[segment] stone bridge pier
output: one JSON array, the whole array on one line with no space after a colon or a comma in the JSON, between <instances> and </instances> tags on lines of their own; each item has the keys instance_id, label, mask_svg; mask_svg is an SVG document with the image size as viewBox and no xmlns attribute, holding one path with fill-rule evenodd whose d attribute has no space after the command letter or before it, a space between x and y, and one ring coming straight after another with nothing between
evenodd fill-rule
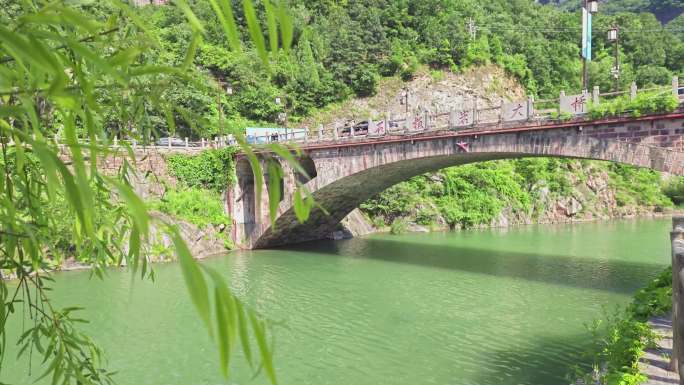
<instances>
[{"instance_id":1,"label":"stone bridge pier","mask_svg":"<svg viewBox=\"0 0 684 385\"><path fill-rule=\"evenodd\" d=\"M558 157L600 160L628 164L684 176L684 113L636 118L622 118L598 121L577 121L540 125L531 124L517 127L499 127L483 130L452 131L448 130L411 135L386 136L381 138L366 138L309 144L302 147L302 156L299 161L309 175L302 175L270 153L262 154L262 163L273 161L280 162L284 172L284 179L278 187L282 192L276 220L272 227L269 217L268 175L264 176L262 200L257 201L255 179L247 159L238 153L236 162L237 184L227 194L227 204L234 221L232 235L234 242L244 248L266 248L325 238L336 229L340 221L363 202L391 186L414 176L452 166L484 161L530 157ZM320 207L313 208L309 220L299 224L293 209L293 196L297 181L307 186Z\"/></svg>"}]
</instances>

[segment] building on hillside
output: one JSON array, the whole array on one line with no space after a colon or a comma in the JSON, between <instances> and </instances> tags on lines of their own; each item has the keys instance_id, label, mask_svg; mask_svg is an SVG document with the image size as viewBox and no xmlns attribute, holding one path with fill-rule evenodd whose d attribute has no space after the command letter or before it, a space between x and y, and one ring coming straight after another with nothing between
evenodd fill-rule
<instances>
[{"instance_id":1,"label":"building on hillside","mask_svg":"<svg viewBox=\"0 0 684 385\"><path fill-rule=\"evenodd\" d=\"M168 0L132 0L132 4L135 6L156 5L165 5L170 1Z\"/></svg>"}]
</instances>

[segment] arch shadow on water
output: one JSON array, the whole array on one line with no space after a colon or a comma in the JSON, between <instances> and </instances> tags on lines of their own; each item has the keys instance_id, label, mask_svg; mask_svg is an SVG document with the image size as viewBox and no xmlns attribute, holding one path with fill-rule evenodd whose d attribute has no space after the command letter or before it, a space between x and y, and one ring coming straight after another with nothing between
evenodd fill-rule
<instances>
[{"instance_id":1,"label":"arch shadow on water","mask_svg":"<svg viewBox=\"0 0 684 385\"><path fill-rule=\"evenodd\" d=\"M621 294L631 294L643 285L645 277L654 276L664 268L664 264L639 262L616 259L594 259L567 255L547 254L527 252L494 250L462 246L411 242L404 239L392 240L372 237L346 241L319 241L285 247L281 249L307 253L313 253L331 257L345 256L378 260L390 263L408 264L431 268L447 269L479 274L525 280L585 289L601 290ZM422 251L414 254L406 253L407 246Z\"/></svg>"}]
</instances>

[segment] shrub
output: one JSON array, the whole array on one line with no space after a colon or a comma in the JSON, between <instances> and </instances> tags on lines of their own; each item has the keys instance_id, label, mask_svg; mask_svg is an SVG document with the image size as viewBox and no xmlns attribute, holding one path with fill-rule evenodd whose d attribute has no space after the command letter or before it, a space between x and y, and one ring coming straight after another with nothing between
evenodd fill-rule
<instances>
[{"instance_id":1,"label":"shrub","mask_svg":"<svg viewBox=\"0 0 684 385\"><path fill-rule=\"evenodd\" d=\"M574 377L582 379L587 383L595 383L594 379L598 377L597 383L609 385L634 385L642 383L647 379L639 370L638 363L646 348L655 345L656 336L646 322L649 317L665 314L672 310L671 293L671 268L668 268L635 295L631 304L622 312L618 311L602 320L595 321L589 328L592 334L594 342L594 347L590 354L593 361L594 373L583 373L578 370Z\"/></svg>"},{"instance_id":2,"label":"shrub","mask_svg":"<svg viewBox=\"0 0 684 385\"><path fill-rule=\"evenodd\" d=\"M660 188L660 174L654 171L646 169L641 169L631 166L610 163L608 167L610 177L609 182L611 187L615 189L617 202L620 206L637 205L659 207L671 207L672 203Z\"/></svg>"},{"instance_id":3,"label":"shrub","mask_svg":"<svg viewBox=\"0 0 684 385\"><path fill-rule=\"evenodd\" d=\"M646 320L650 317L656 315L663 315L672 310L672 272L670 267L661 273L658 277L653 280L644 288L638 291L635 295L633 301L630 305L628 310L636 318L642 321Z\"/></svg>"},{"instance_id":4,"label":"shrub","mask_svg":"<svg viewBox=\"0 0 684 385\"><path fill-rule=\"evenodd\" d=\"M357 95L362 97L375 95L378 83L379 80L374 66L369 64L362 64L355 69L351 75L351 87Z\"/></svg>"},{"instance_id":5,"label":"shrub","mask_svg":"<svg viewBox=\"0 0 684 385\"><path fill-rule=\"evenodd\" d=\"M641 93L633 100L628 96L619 97L609 101L605 101L597 105L593 104L589 106L589 114L592 119L598 119L608 117L621 115L629 111L633 117L638 117L645 114L656 113L663 113L675 111L679 104L678 99L668 91L664 91L657 93Z\"/></svg>"},{"instance_id":6,"label":"shrub","mask_svg":"<svg viewBox=\"0 0 684 385\"><path fill-rule=\"evenodd\" d=\"M196 188L189 188L180 190L171 190L167 191L163 198L159 200L151 202L152 208L187 221L203 229L209 226L217 226L222 225L229 226L231 222L230 218L225 212L223 202L219 194L215 192Z\"/></svg>"},{"instance_id":7,"label":"shrub","mask_svg":"<svg viewBox=\"0 0 684 385\"><path fill-rule=\"evenodd\" d=\"M684 203L684 178L680 177L676 177L669 180L663 187L663 192L667 197L671 199L674 204L679 205Z\"/></svg>"},{"instance_id":8,"label":"shrub","mask_svg":"<svg viewBox=\"0 0 684 385\"><path fill-rule=\"evenodd\" d=\"M394 235L404 234L404 233L408 232L408 222L406 219L402 218L396 218L391 224L390 229L390 233Z\"/></svg>"},{"instance_id":9,"label":"shrub","mask_svg":"<svg viewBox=\"0 0 684 385\"><path fill-rule=\"evenodd\" d=\"M234 152L234 148L226 148L204 151L197 155L190 156L182 154L176 154L170 155L167 159L167 164L170 174L180 182L183 187L196 188L203 188L218 192L223 192L234 180L235 176L233 156Z\"/></svg>"}]
</instances>

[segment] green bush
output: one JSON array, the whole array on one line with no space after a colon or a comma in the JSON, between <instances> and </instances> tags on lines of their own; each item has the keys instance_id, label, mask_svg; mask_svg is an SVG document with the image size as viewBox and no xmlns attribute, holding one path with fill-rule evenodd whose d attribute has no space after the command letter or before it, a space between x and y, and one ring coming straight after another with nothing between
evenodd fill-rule
<instances>
[{"instance_id":1,"label":"green bush","mask_svg":"<svg viewBox=\"0 0 684 385\"><path fill-rule=\"evenodd\" d=\"M353 89L357 96L365 97L375 95L379 79L375 66L367 64L362 64L353 71L350 77L351 79L351 88Z\"/></svg>"},{"instance_id":2,"label":"green bush","mask_svg":"<svg viewBox=\"0 0 684 385\"><path fill-rule=\"evenodd\" d=\"M674 177L667 182L663 187L663 192L667 197L671 199L673 203L677 205L681 205L684 201L684 178L680 177Z\"/></svg>"},{"instance_id":3,"label":"green bush","mask_svg":"<svg viewBox=\"0 0 684 385\"><path fill-rule=\"evenodd\" d=\"M396 218L391 224L390 229L390 233L394 235L399 235L408 232L408 222L406 219L402 218Z\"/></svg>"},{"instance_id":4,"label":"green bush","mask_svg":"<svg viewBox=\"0 0 684 385\"><path fill-rule=\"evenodd\" d=\"M661 188L660 174L652 170L638 168L626 165L612 163L608 164L610 186L615 189L617 204L621 206L635 205L655 207L670 207L673 205L671 200L664 194Z\"/></svg>"},{"instance_id":5,"label":"green bush","mask_svg":"<svg viewBox=\"0 0 684 385\"><path fill-rule=\"evenodd\" d=\"M170 190L166 192L162 199L151 202L151 208L187 221L203 229L209 226L215 226L224 225L229 228L231 222L230 217L225 213L223 201L218 193L212 191L195 188L188 188L180 190Z\"/></svg>"},{"instance_id":6,"label":"green bush","mask_svg":"<svg viewBox=\"0 0 684 385\"><path fill-rule=\"evenodd\" d=\"M638 291L635 295L633 301L627 310L637 319L643 321L647 320L650 316L663 315L672 310L672 272L671 268L666 268L659 276L653 280L644 288Z\"/></svg>"},{"instance_id":7,"label":"green bush","mask_svg":"<svg viewBox=\"0 0 684 385\"><path fill-rule=\"evenodd\" d=\"M592 119L598 119L607 117L618 116L628 112L634 117L638 117L647 114L672 112L676 110L679 104L679 100L668 91L664 91L656 93L641 93L633 100L628 96L619 97L609 101L605 101L597 105L592 104L589 108L589 114Z\"/></svg>"},{"instance_id":8,"label":"green bush","mask_svg":"<svg viewBox=\"0 0 684 385\"><path fill-rule=\"evenodd\" d=\"M617 311L611 315L607 315L605 319L595 321L589 328L593 336L594 346L590 353L594 368L594 373L584 373L578 369L574 377L584 379L586 383L594 383L594 378L598 377L599 383L607 385L636 385L642 383L646 380L646 376L640 373L638 363L646 348L654 346L657 337L646 322L651 317L668 313L672 310L672 296L671 268L667 268L644 288L636 293L631 304L624 311Z\"/></svg>"},{"instance_id":9,"label":"green bush","mask_svg":"<svg viewBox=\"0 0 684 385\"><path fill-rule=\"evenodd\" d=\"M217 192L223 192L234 181L235 175L233 156L236 149L229 147L225 148L203 151L197 155L172 154L166 159L168 168L171 175L175 177L181 184L184 187L208 189Z\"/></svg>"}]
</instances>

